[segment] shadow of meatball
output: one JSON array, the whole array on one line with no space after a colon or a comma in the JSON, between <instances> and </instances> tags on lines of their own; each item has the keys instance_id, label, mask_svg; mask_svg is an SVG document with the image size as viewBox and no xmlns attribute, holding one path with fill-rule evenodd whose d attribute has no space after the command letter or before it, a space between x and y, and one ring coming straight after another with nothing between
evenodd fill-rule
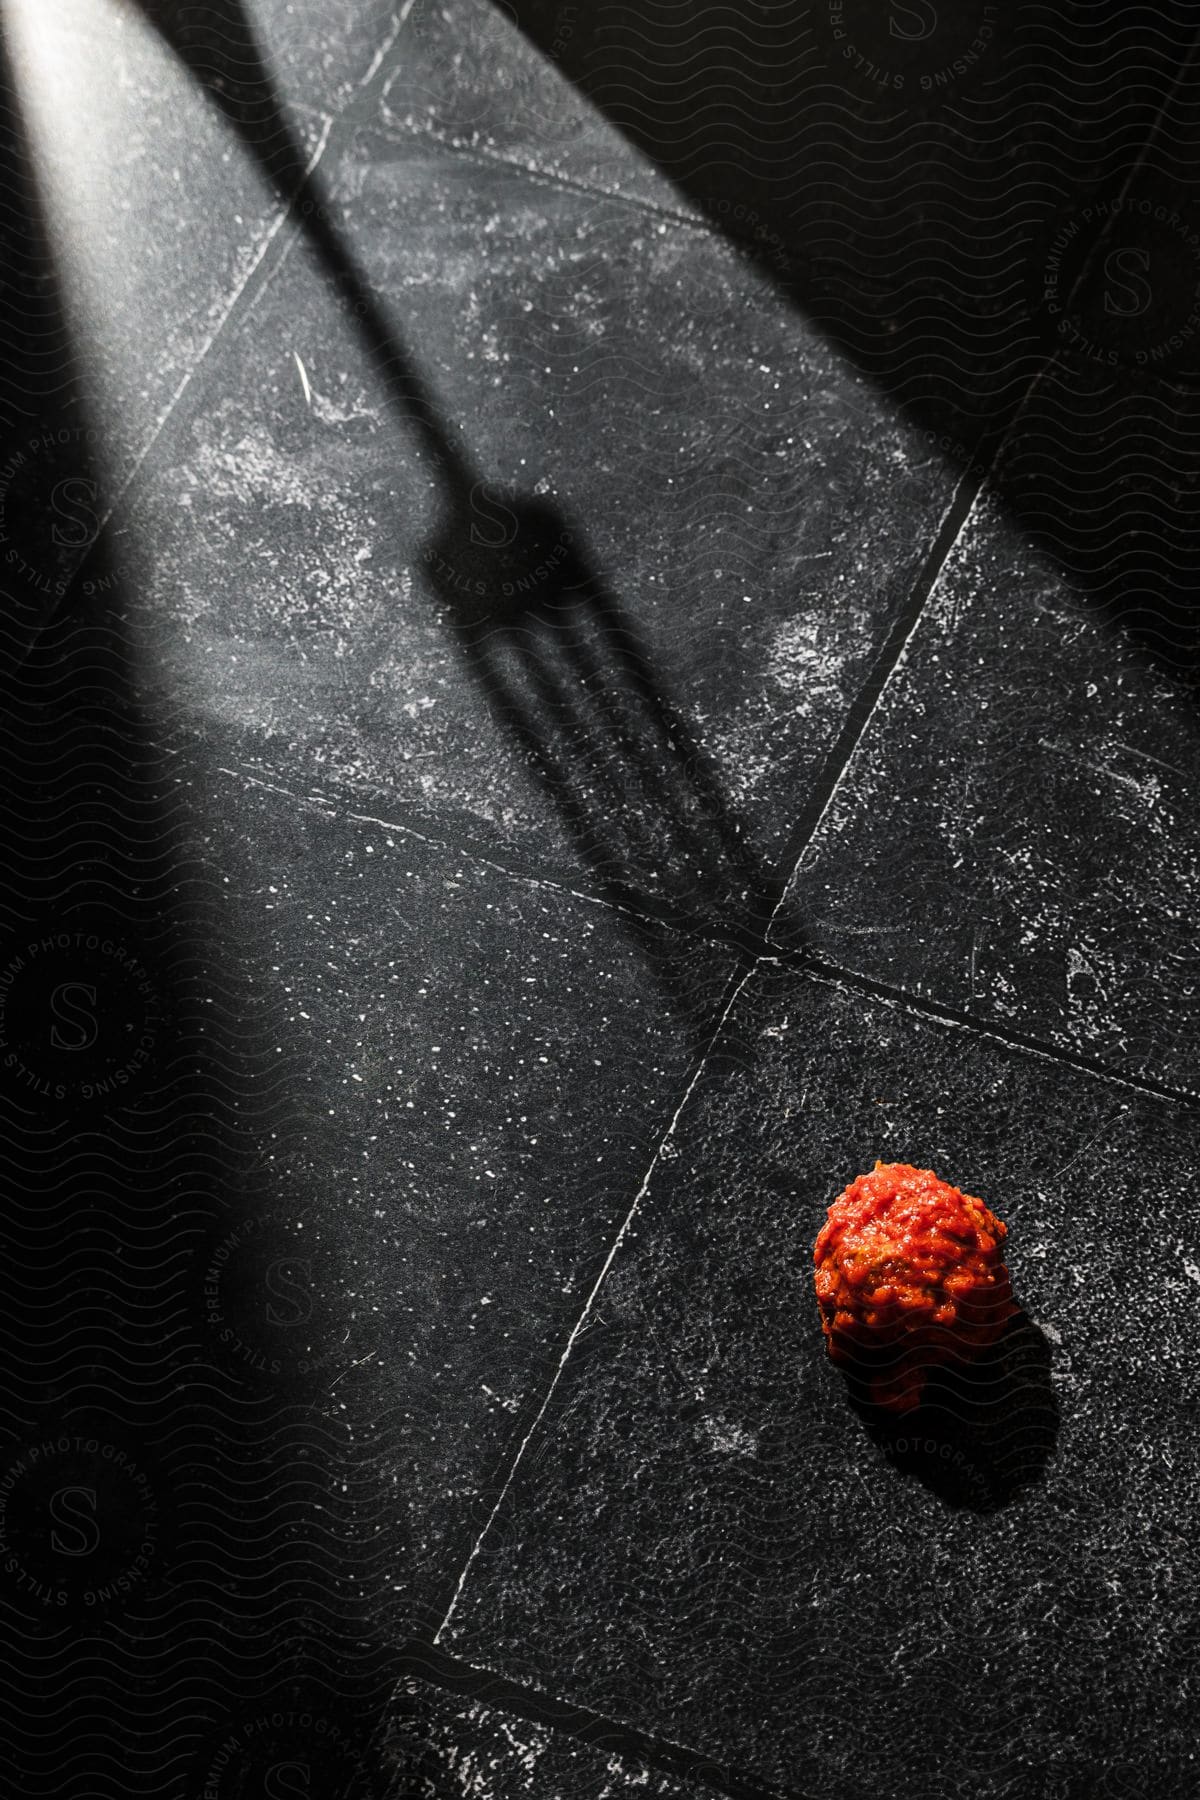
<instances>
[{"instance_id":1,"label":"shadow of meatball","mask_svg":"<svg viewBox=\"0 0 1200 1800\"><path fill-rule=\"evenodd\" d=\"M870 1385L886 1364L886 1356L875 1362L865 1354L856 1365L842 1365L850 1404L862 1420L869 1436L900 1473L916 1478L949 1506L985 1513L997 1511L1041 1480L1056 1447L1060 1413L1051 1378L1051 1353L1045 1336L1025 1312L1017 1312L1006 1324L998 1342L968 1359L931 1368L918 1406L901 1416L887 1411L870 1400Z\"/></svg>"}]
</instances>

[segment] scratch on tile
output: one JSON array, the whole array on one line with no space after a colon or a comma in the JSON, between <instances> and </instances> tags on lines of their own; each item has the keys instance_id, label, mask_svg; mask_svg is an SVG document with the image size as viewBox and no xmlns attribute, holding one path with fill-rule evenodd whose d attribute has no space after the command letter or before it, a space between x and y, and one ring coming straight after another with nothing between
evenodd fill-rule
<instances>
[{"instance_id":1,"label":"scratch on tile","mask_svg":"<svg viewBox=\"0 0 1200 1800\"><path fill-rule=\"evenodd\" d=\"M1116 1121L1124 1115L1126 1107L1119 1107L1060 1169L1056 1171L1052 1179L1056 1181L1077 1164L1089 1149L1103 1136Z\"/></svg>"},{"instance_id":2,"label":"scratch on tile","mask_svg":"<svg viewBox=\"0 0 1200 1800\"><path fill-rule=\"evenodd\" d=\"M279 233L294 217L291 204L279 204L270 225L260 239L252 257L227 299L221 314L175 389L161 415L120 484L112 494L99 522L101 531L107 526L162 434L186 391L197 378L226 324L248 291L259 268ZM305 180L313 175L325 151L333 124L332 117L321 115L321 127L304 169Z\"/></svg>"},{"instance_id":3,"label":"scratch on tile","mask_svg":"<svg viewBox=\"0 0 1200 1800\"><path fill-rule=\"evenodd\" d=\"M1086 769L1110 780L1118 782L1131 788L1141 799L1146 800L1145 791L1136 778L1113 769L1107 765L1077 754L1069 749L1045 739L1038 739L1039 747L1049 751L1075 766Z\"/></svg>"},{"instance_id":4,"label":"scratch on tile","mask_svg":"<svg viewBox=\"0 0 1200 1800\"><path fill-rule=\"evenodd\" d=\"M1181 768L1147 752L1127 744L1123 746L1125 753L1139 757L1186 779L1186 772Z\"/></svg>"},{"instance_id":5,"label":"scratch on tile","mask_svg":"<svg viewBox=\"0 0 1200 1800\"><path fill-rule=\"evenodd\" d=\"M312 409L312 392L304 364L298 352L293 350L293 355L301 380L307 406Z\"/></svg>"},{"instance_id":6,"label":"scratch on tile","mask_svg":"<svg viewBox=\"0 0 1200 1800\"><path fill-rule=\"evenodd\" d=\"M380 44L369 66L358 85L360 91L368 85L373 79L396 40L414 5L414 0L404 0L395 17L392 29Z\"/></svg>"}]
</instances>

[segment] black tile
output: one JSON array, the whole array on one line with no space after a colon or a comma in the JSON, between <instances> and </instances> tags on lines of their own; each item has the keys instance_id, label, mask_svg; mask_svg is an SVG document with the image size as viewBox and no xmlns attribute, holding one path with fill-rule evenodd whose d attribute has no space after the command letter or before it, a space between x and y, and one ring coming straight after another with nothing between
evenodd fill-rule
<instances>
[{"instance_id":1,"label":"black tile","mask_svg":"<svg viewBox=\"0 0 1200 1800\"><path fill-rule=\"evenodd\" d=\"M215 1042L243 1156L218 1220L192 1258L191 1332L235 1423L255 1395L329 1421L328 1462L341 1473L326 1505L327 1526L345 1550L337 1580L362 1589L357 1605L369 1641L395 1644L443 1600L488 1509L491 1482L544 1392L593 1281L675 1108L731 973L730 952L631 922L549 884L519 879L386 824L352 818L325 802L221 773L222 752L179 749L193 776L178 798L195 820L195 854L202 868L221 871L208 948Z\"/></svg>"},{"instance_id":2,"label":"black tile","mask_svg":"<svg viewBox=\"0 0 1200 1800\"><path fill-rule=\"evenodd\" d=\"M1190 920L1200 854L1193 798L1200 761L1200 721L1188 690L1146 650L1099 618L990 499L978 505L794 877L776 927L781 941L799 941L839 964L1133 1073L1190 1089L1195 1082L1200 977ZM1145 551L1122 545L1121 566L1153 568L1163 542L1151 538Z\"/></svg>"},{"instance_id":3,"label":"black tile","mask_svg":"<svg viewBox=\"0 0 1200 1800\"><path fill-rule=\"evenodd\" d=\"M188 46L202 80L214 79L226 96L265 74L289 116L304 110L335 116L351 105L398 42L408 9L405 0L356 0L349 7L338 0L207 0L204 6L160 4L160 0L134 0L175 43Z\"/></svg>"},{"instance_id":4,"label":"black tile","mask_svg":"<svg viewBox=\"0 0 1200 1800\"><path fill-rule=\"evenodd\" d=\"M207 349L282 218L282 205L190 75L135 5L105 0L64 0L61 5L15 8L8 39L31 136L34 165L48 213L51 243L67 293L83 403L81 436L98 468L90 503L76 490L60 533L103 514ZM306 155L314 149L322 127L318 117L297 118L292 125Z\"/></svg>"},{"instance_id":5,"label":"black tile","mask_svg":"<svg viewBox=\"0 0 1200 1800\"><path fill-rule=\"evenodd\" d=\"M1196 383L1182 366L1160 372L1135 366L1133 358L1185 346L1200 325L1200 259L1194 269L1195 295L1177 294L1139 334L1104 343L1103 298L1138 301L1142 296L1119 271L1123 267L1143 283L1141 256L1153 254L1128 237L1104 254L1122 259L1112 266L1114 287L1099 289L1096 304L1073 312L1072 332L1097 328L1086 347L1057 356L1023 408L997 470L1001 487L1031 536L1054 560L1091 614L1134 643L1183 690L1195 691L1200 670L1200 617L1191 576L1198 540L1197 488L1200 481L1200 419ZM1113 364L1097 367L1089 354L1100 347Z\"/></svg>"},{"instance_id":6,"label":"black tile","mask_svg":"<svg viewBox=\"0 0 1200 1800\"><path fill-rule=\"evenodd\" d=\"M1198 1272L1193 1111L1111 1080L776 965L749 983L660 1160L548 1410L467 1573L440 1643L472 1663L723 1759L741 1772L808 1796L970 1792L980 1797L1126 1795L1181 1781L1193 1752L1195 1614L1200 1576L1187 1523L1200 1497L1193 1346ZM989 1422L925 1408L919 1443L873 1437L824 1354L812 1285L811 1246L833 1193L876 1158L914 1161L983 1196L1009 1225L1008 1258L1024 1315L1001 1359L1006 1403Z\"/></svg>"},{"instance_id":7,"label":"black tile","mask_svg":"<svg viewBox=\"0 0 1200 1800\"><path fill-rule=\"evenodd\" d=\"M335 114L349 105L395 44L403 29L407 10L403 0L357 0L350 8L331 0L241 0L246 21L289 109L304 107Z\"/></svg>"},{"instance_id":8,"label":"black tile","mask_svg":"<svg viewBox=\"0 0 1200 1800\"><path fill-rule=\"evenodd\" d=\"M380 118L391 128L427 134L601 186L696 210L752 247L769 275L867 371L968 462L1020 398L1053 336L1035 279L1056 231L1087 199L1117 191L1138 159L1195 34L1194 10L1184 1L1156 12L1154 23L1118 4L1009 9L981 0L953 9L923 4L889 9L861 0L679 7L666 0L623 0L600 7L564 7L555 0L420 0L392 57Z\"/></svg>"},{"instance_id":9,"label":"black tile","mask_svg":"<svg viewBox=\"0 0 1200 1800\"><path fill-rule=\"evenodd\" d=\"M631 1793L652 1800L717 1800L712 1788L656 1771L630 1753L565 1736L548 1725L532 1722L493 1705L445 1693L419 1679L406 1679L390 1703L388 1725L379 1753L391 1777L385 1800L446 1800L451 1793L471 1794L477 1800L603 1800Z\"/></svg>"},{"instance_id":10,"label":"black tile","mask_svg":"<svg viewBox=\"0 0 1200 1800\"><path fill-rule=\"evenodd\" d=\"M536 43L521 30L509 6L486 0L415 0L400 41L389 55L375 119L380 129L429 138L671 210L698 211L650 158L588 98L585 85L573 82L558 64L553 46L563 47L595 25L592 15L580 16L581 9L562 10L549 45Z\"/></svg>"},{"instance_id":11,"label":"black tile","mask_svg":"<svg viewBox=\"0 0 1200 1800\"><path fill-rule=\"evenodd\" d=\"M361 136L335 167L338 197L330 210L366 274L358 288L342 267L340 296L300 243L210 358L204 386L121 523L121 550L133 566L147 671L178 704L258 737L297 778L333 779L403 819L448 818L516 866L544 868L682 918L764 916L789 867L791 823L907 593L954 491L953 467L889 411L719 238L451 152ZM444 415L432 449L412 425L418 377ZM368 350L352 312L379 304L395 327ZM565 586L580 597L554 612Z\"/></svg>"},{"instance_id":12,"label":"black tile","mask_svg":"<svg viewBox=\"0 0 1200 1800\"><path fill-rule=\"evenodd\" d=\"M1117 195L1092 197L1063 218L1041 269L1043 310L1052 318L1058 340L1055 361L1027 401L996 473L1008 500L1100 613L1131 635L1165 666L1193 684L1200 675L1200 613L1192 580L1200 523L1197 500L1200 411L1200 102L1195 83L1184 78L1167 107L1138 172Z\"/></svg>"}]
</instances>

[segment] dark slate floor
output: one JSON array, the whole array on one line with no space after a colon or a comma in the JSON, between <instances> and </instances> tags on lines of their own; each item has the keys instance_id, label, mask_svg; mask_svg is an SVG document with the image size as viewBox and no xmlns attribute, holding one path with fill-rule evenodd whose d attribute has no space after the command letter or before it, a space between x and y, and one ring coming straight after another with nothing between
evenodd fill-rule
<instances>
[{"instance_id":1,"label":"dark slate floor","mask_svg":"<svg viewBox=\"0 0 1200 1800\"><path fill-rule=\"evenodd\" d=\"M1194 1114L857 989L763 963L742 992L670 1137L541 1423L465 1578L440 1642L522 1684L569 1692L600 1713L722 1758L775 1791L861 1796L919 1787L984 1794L1121 1792L1119 1770L1168 1784L1193 1750L1195 1627L1200 1578L1188 1521L1200 1503L1193 1366L1197 1268L1178 1226L1194 1179ZM863 1141L885 1160L925 1159L952 1180L1004 1198L1015 1290L1029 1320L1000 1369L1014 1400L999 1426L958 1432L918 1419L919 1460L902 1434L891 1455L870 1440L822 1350L803 1270L829 1198L826 1169L853 1164Z\"/></svg>"},{"instance_id":2,"label":"dark slate floor","mask_svg":"<svg viewBox=\"0 0 1200 1800\"><path fill-rule=\"evenodd\" d=\"M1194 1174L1199 1016L1195 539L1200 229L1195 8L924 6L617 4L522 0L65 0L7 6L1 500L5 781L0 1090L10 1183L0 1587L18 1715L2 1749L11 1791L394 1800L1143 1799L1200 1793L1195 1765L1200 1249ZM990 1401L944 1384L904 1433L863 1415L821 1352L810 1248L832 1194L879 1156L935 1167L1006 1218L1020 1316L990 1362Z\"/></svg>"}]
</instances>

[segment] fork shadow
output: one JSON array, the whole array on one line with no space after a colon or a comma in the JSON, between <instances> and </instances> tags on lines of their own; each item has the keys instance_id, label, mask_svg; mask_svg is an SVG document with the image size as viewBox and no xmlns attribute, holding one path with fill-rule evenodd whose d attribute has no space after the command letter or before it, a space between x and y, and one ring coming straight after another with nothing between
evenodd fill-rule
<instances>
[{"instance_id":1,"label":"fork shadow","mask_svg":"<svg viewBox=\"0 0 1200 1800\"><path fill-rule=\"evenodd\" d=\"M137 0L144 13L220 111L299 221L301 231L353 318L391 409L417 436L421 453L440 478L443 510L419 559L432 596L445 610L451 632L491 711L533 768L603 898L639 919L638 937L674 1007L692 1006L673 968L678 954L662 933L678 928L729 941L742 951L759 949L782 882L760 862L726 805L713 763L668 697L633 619L588 562L579 531L557 508L528 494L495 494L454 436L335 222L331 203L288 120L241 0L213 0L202 10L171 0ZM706 1019L711 993L698 1003Z\"/></svg>"},{"instance_id":2,"label":"fork shadow","mask_svg":"<svg viewBox=\"0 0 1200 1800\"><path fill-rule=\"evenodd\" d=\"M452 511L429 549L430 582L451 610L453 630L494 714L536 768L593 878L611 903L675 926L718 933L751 953L758 947L774 900L773 884L725 804L716 772L684 717L666 698L636 622L587 562L563 513L538 501L507 496L504 541L484 541L475 517Z\"/></svg>"}]
</instances>

